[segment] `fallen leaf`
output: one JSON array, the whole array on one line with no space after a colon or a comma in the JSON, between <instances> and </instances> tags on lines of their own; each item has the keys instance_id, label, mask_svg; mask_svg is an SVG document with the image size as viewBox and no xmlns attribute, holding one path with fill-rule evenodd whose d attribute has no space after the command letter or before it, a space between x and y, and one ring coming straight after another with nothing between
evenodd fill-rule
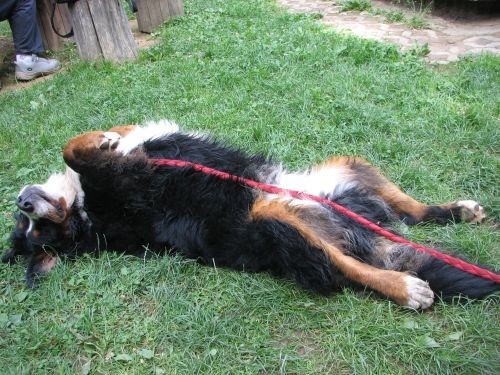
<instances>
[{"instance_id":1,"label":"fallen leaf","mask_svg":"<svg viewBox=\"0 0 500 375\"><path fill-rule=\"evenodd\" d=\"M25 291L18 293L16 297L17 297L18 302L23 302L28 297L29 293Z\"/></svg>"},{"instance_id":2,"label":"fallen leaf","mask_svg":"<svg viewBox=\"0 0 500 375\"><path fill-rule=\"evenodd\" d=\"M122 361L132 361L133 359L131 355L127 354L120 354L115 357L115 360Z\"/></svg>"},{"instance_id":3,"label":"fallen leaf","mask_svg":"<svg viewBox=\"0 0 500 375\"><path fill-rule=\"evenodd\" d=\"M418 328L418 323L416 321L409 319L405 319L403 325L403 327L409 329L413 329Z\"/></svg>"},{"instance_id":4,"label":"fallen leaf","mask_svg":"<svg viewBox=\"0 0 500 375\"><path fill-rule=\"evenodd\" d=\"M429 336L421 336L419 339L420 343L421 341L422 346L429 348L436 348L442 346L431 337Z\"/></svg>"},{"instance_id":5,"label":"fallen leaf","mask_svg":"<svg viewBox=\"0 0 500 375\"><path fill-rule=\"evenodd\" d=\"M141 350L137 350L137 354L146 359L150 359L153 358L154 354L154 352L152 350L148 349L139 349Z\"/></svg>"},{"instance_id":6,"label":"fallen leaf","mask_svg":"<svg viewBox=\"0 0 500 375\"><path fill-rule=\"evenodd\" d=\"M90 373L91 365L91 361L89 361L83 364L81 369L82 375L88 375Z\"/></svg>"},{"instance_id":7,"label":"fallen leaf","mask_svg":"<svg viewBox=\"0 0 500 375\"><path fill-rule=\"evenodd\" d=\"M83 375L87 375L90 373L91 367L91 359L81 356L79 356L78 359L78 364L80 365L79 372Z\"/></svg>"},{"instance_id":8,"label":"fallen leaf","mask_svg":"<svg viewBox=\"0 0 500 375\"><path fill-rule=\"evenodd\" d=\"M108 352L107 352L105 356L105 360L108 361L116 355L111 351L110 351Z\"/></svg>"},{"instance_id":9,"label":"fallen leaf","mask_svg":"<svg viewBox=\"0 0 500 375\"><path fill-rule=\"evenodd\" d=\"M452 341L456 341L460 339L463 334L463 331L460 331L453 333L447 336L446 337L447 340Z\"/></svg>"},{"instance_id":10,"label":"fallen leaf","mask_svg":"<svg viewBox=\"0 0 500 375\"><path fill-rule=\"evenodd\" d=\"M19 325L21 322L22 318L22 314L18 314L10 316L9 321L11 323L15 325Z\"/></svg>"}]
</instances>

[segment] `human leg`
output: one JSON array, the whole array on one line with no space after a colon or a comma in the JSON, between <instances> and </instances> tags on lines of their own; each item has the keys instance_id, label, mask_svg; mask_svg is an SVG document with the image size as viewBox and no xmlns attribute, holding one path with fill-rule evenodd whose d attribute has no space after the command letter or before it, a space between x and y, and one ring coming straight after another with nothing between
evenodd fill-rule
<instances>
[{"instance_id":1,"label":"human leg","mask_svg":"<svg viewBox=\"0 0 500 375\"><path fill-rule=\"evenodd\" d=\"M14 5L10 8L10 13L8 17L13 36L17 56L18 55L30 55L39 53L44 51L40 34L37 23L36 10L36 0L16 0ZM7 1L12 3L12 0Z\"/></svg>"},{"instance_id":2,"label":"human leg","mask_svg":"<svg viewBox=\"0 0 500 375\"><path fill-rule=\"evenodd\" d=\"M16 55L16 78L20 80L30 80L39 76L53 73L59 69L60 65L59 60L42 58L36 54L44 51L40 33L37 22L36 4L36 0L5 0L0 6L0 20L8 19L12 31Z\"/></svg>"}]
</instances>

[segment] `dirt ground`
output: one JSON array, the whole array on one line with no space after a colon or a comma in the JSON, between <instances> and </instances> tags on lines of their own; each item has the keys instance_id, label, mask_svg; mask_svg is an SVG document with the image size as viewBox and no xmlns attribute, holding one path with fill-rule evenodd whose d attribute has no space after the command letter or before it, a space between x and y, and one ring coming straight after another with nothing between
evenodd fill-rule
<instances>
[{"instance_id":1,"label":"dirt ground","mask_svg":"<svg viewBox=\"0 0 500 375\"><path fill-rule=\"evenodd\" d=\"M341 6L337 1L329 0L275 0L291 12L316 13L321 14L320 22L342 32L351 33L360 37L383 41L399 45L403 51L413 48L427 46L430 51L425 58L431 63L446 64L455 61L464 55L485 52L500 54L500 16L498 12L485 12L481 14L466 11L462 9L458 12L441 10L435 14L423 16L429 26L422 29L413 29L402 23L387 23L382 15L372 16L367 11L361 12L355 11L341 12ZM50 77L43 77L27 82L16 81L14 75L14 51L11 38L0 36L0 82L3 87L0 93L25 87ZM130 24L139 49L147 48L156 42L150 35L139 32L136 20L131 20ZM393 4L389 1L377 0L372 0L373 8L391 11L402 11L408 18L416 13L408 9Z\"/></svg>"}]
</instances>

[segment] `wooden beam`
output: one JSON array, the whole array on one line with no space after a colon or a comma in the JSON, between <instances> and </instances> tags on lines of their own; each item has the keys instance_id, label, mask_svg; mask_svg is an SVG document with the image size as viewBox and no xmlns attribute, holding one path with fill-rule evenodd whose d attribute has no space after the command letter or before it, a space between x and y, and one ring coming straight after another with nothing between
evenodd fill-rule
<instances>
[{"instance_id":1,"label":"wooden beam","mask_svg":"<svg viewBox=\"0 0 500 375\"><path fill-rule=\"evenodd\" d=\"M184 10L183 1L181 0L169 0L169 6L171 17L184 15Z\"/></svg>"},{"instance_id":2,"label":"wooden beam","mask_svg":"<svg viewBox=\"0 0 500 375\"><path fill-rule=\"evenodd\" d=\"M98 40L88 5L87 0L80 0L68 6L70 12L74 30L74 37L80 57L84 60L88 60L92 61L97 60L102 60L103 58L102 50Z\"/></svg>"},{"instance_id":3,"label":"wooden beam","mask_svg":"<svg viewBox=\"0 0 500 375\"><path fill-rule=\"evenodd\" d=\"M99 43L105 60L109 60L118 62L126 60L134 60L138 57L137 47L130 28L126 14L119 0L87 0Z\"/></svg>"},{"instance_id":4,"label":"wooden beam","mask_svg":"<svg viewBox=\"0 0 500 375\"><path fill-rule=\"evenodd\" d=\"M139 30L143 32L149 33L169 19L173 17L180 16L184 14L183 0L136 0L136 4L138 9L137 14L137 18Z\"/></svg>"},{"instance_id":5,"label":"wooden beam","mask_svg":"<svg viewBox=\"0 0 500 375\"><path fill-rule=\"evenodd\" d=\"M119 0L80 0L69 6L78 50L82 59L87 60L99 60L103 59L118 62L129 60L134 60L138 57L137 47L134 39L124 10Z\"/></svg>"}]
</instances>

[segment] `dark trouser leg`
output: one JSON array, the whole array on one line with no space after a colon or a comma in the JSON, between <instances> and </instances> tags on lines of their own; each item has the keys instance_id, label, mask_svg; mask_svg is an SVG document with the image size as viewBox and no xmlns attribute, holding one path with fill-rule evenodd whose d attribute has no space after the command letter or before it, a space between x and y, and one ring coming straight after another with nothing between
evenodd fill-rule
<instances>
[{"instance_id":1,"label":"dark trouser leg","mask_svg":"<svg viewBox=\"0 0 500 375\"><path fill-rule=\"evenodd\" d=\"M10 16L12 11L16 5L17 1L18 0L4 0L0 1L0 21L2 21L7 20Z\"/></svg>"},{"instance_id":2,"label":"dark trouser leg","mask_svg":"<svg viewBox=\"0 0 500 375\"><path fill-rule=\"evenodd\" d=\"M37 23L36 10L36 0L17 0L12 8L8 18L12 31L16 53L27 55L44 51L40 34Z\"/></svg>"}]
</instances>

